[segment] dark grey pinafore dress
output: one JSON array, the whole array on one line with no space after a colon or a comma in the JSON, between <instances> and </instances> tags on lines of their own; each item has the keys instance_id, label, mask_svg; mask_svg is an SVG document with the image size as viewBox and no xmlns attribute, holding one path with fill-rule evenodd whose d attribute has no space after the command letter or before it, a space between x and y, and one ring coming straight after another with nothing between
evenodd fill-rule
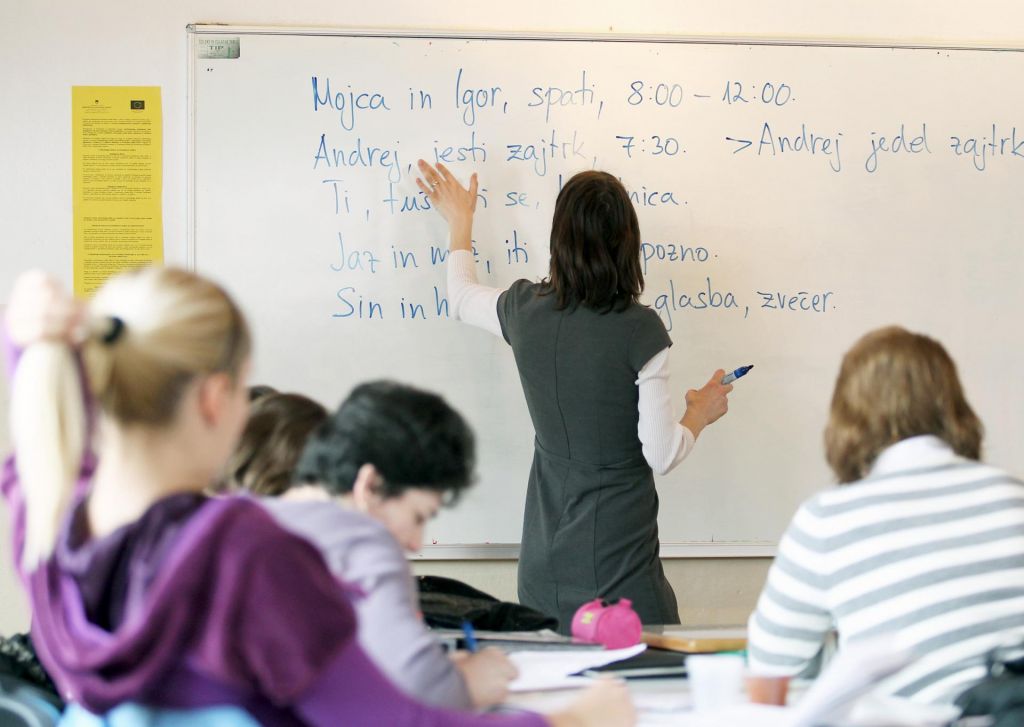
<instances>
[{"instance_id":1,"label":"dark grey pinafore dress","mask_svg":"<svg viewBox=\"0 0 1024 727\"><path fill-rule=\"evenodd\" d=\"M600 313L583 307L557 310L554 295L541 295L541 285L520 279L499 297L497 311L503 334L512 347L535 432L535 451L528 484L518 576L518 593L521 603L558 618L561 631L568 632L575 609L593 598L630 598L644 623L678 623L677 602L660 563L657 520L658 500L651 469L643 456L638 434L638 390L635 382L642 366L672 342L655 311L636 304L621 312Z\"/></svg>"}]
</instances>

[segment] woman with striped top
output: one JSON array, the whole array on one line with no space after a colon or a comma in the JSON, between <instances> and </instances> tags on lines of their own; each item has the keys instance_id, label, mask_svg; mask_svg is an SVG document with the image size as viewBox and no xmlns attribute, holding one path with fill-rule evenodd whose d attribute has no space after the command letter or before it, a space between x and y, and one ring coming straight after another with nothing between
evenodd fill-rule
<instances>
[{"instance_id":1,"label":"woman with striped top","mask_svg":"<svg viewBox=\"0 0 1024 727\"><path fill-rule=\"evenodd\" d=\"M942 346L930 338L893 327L869 333L845 355L835 388L825 438L827 460L844 487L823 492L802 505L785 533L749 627L750 665L762 674L796 675L816 657L829 630L838 629L840 647L872 636L891 635L915 654L915 661L879 685L882 693L927 702L949 702L985 675L985 654L996 645L1020 640L1024 630L1024 483L979 461L983 427L964 397L954 364Z\"/></svg>"}]
</instances>

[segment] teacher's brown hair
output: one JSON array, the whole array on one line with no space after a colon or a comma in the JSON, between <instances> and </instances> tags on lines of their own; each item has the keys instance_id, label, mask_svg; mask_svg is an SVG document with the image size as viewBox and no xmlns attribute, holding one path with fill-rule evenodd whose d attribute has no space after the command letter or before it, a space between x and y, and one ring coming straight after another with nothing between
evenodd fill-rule
<instances>
[{"instance_id":1,"label":"teacher's brown hair","mask_svg":"<svg viewBox=\"0 0 1024 727\"><path fill-rule=\"evenodd\" d=\"M581 305L605 312L624 309L631 303L637 303L644 286L640 262L640 233L636 213L628 194L620 181L606 172L587 171L573 175L560 191L556 201L551 230L549 275L545 283L545 294L554 294L560 309Z\"/></svg>"}]
</instances>

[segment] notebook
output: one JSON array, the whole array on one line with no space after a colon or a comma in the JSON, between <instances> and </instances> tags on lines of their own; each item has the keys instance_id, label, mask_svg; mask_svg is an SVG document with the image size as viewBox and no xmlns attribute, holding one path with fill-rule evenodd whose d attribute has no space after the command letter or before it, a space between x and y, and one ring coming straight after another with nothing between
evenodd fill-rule
<instances>
[{"instance_id":1,"label":"notebook","mask_svg":"<svg viewBox=\"0 0 1024 727\"><path fill-rule=\"evenodd\" d=\"M593 677L608 674L627 679L665 677L685 677L686 673L685 661L686 655L678 652L650 648L632 657L602 666L583 670L579 675Z\"/></svg>"}]
</instances>

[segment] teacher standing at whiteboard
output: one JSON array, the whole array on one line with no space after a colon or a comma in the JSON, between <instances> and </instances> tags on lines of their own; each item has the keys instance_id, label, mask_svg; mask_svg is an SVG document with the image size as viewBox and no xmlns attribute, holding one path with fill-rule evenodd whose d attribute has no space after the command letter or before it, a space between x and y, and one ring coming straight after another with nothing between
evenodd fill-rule
<instances>
[{"instance_id":1,"label":"teacher standing at whiteboard","mask_svg":"<svg viewBox=\"0 0 1024 727\"><path fill-rule=\"evenodd\" d=\"M640 232L634 208L621 182L605 172L587 171L570 178L558 195L552 222L549 277L537 284L521 278L505 290L478 285L470 243L477 191L476 174L466 190L442 163L434 167L421 160L418 185L449 224L451 252L447 269L449 303L453 317L500 335L511 345L536 434L534 457L529 477L518 576L518 592L521 603L558 617L561 631L568 632L575 609L592 598L630 598L644 623L679 623L677 601L659 560L658 499L652 473L666 474L687 456L704 427L726 414L729 386L719 384L724 372L716 371L702 389L687 391L685 416L678 423L673 416L668 381L670 337L656 312L638 302L644 285L640 262Z\"/></svg>"}]
</instances>

